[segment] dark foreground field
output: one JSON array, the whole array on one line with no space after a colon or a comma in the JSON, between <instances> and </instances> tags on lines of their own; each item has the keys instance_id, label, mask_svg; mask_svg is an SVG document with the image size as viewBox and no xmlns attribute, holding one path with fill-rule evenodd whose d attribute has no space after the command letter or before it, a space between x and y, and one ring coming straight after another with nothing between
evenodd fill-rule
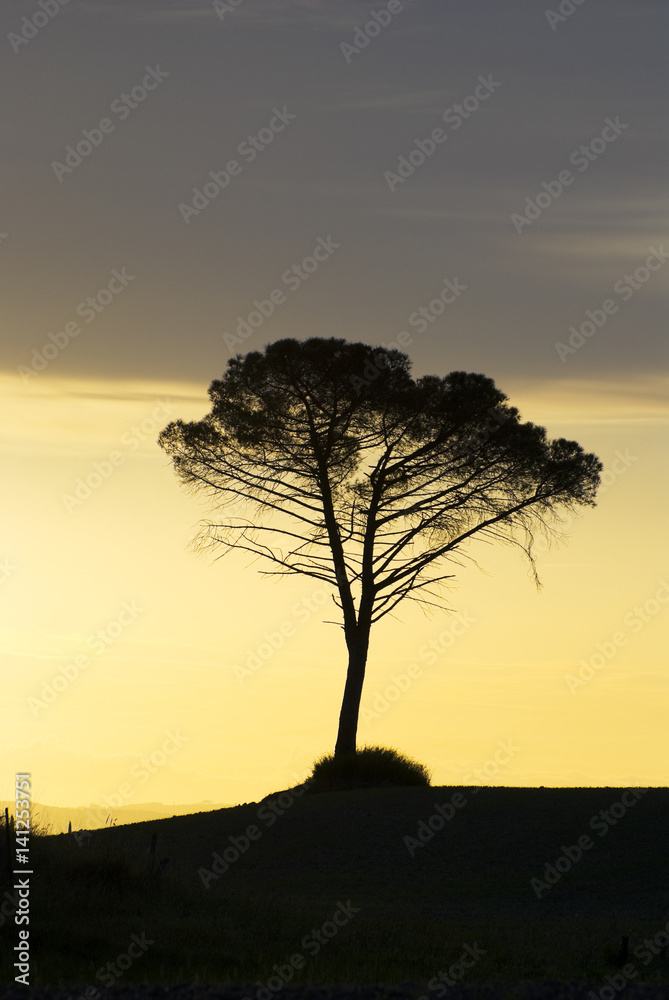
<instances>
[{"instance_id":1,"label":"dark foreground field","mask_svg":"<svg viewBox=\"0 0 669 1000\"><path fill-rule=\"evenodd\" d=\"M33 985L66 986L61 997L84 995L71 984L91 985L87 998L149 995L130 988L139 984L181 985L178 995L224 997L225 991L192 991L197 984L248 984L235 995L253 1000L290 999L296 984L348 984L352 987L402 986L378 996L442 998L462 996L517 997L534 995L515 983L544 983L540 996L613 997L669 996L669 961L666 944L669 939L669 788L634 793L626 789L392 788L298 796L288 793L266 802L81 834L33 839L30 933ZM11 984L17 929L11 916L0 917L0 982ZM578 983L561 994L555 981ZM16 995L29 996L32 989L18 986Z\"/></svg>"}]
</instances>

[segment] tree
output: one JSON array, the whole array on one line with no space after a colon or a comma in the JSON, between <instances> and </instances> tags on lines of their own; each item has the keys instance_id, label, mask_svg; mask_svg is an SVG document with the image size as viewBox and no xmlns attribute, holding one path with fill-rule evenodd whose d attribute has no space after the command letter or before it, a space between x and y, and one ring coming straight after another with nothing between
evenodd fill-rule
<instances>
[{"instance_id":1,"label":"tree","mask_svg":"<svg viewBox=\"0 0 669 1000\"><path fill-rule=\"evenodd\" d=\"M224 376L210 385L211 412L198 422L170 422L158 439L183 483L213 500L222 520L204 524L199 544L246 551L274 564L269 574L302 574L331 585L348 649L348 665L334 756L354 753L371 627L407 597L427 608L440 607L439 585L455 575L444 570L458 565L474 535L518 545L528 558L538 585L531 545L537 531L553 536L560 525L560 512L593 505L602 464L577 443L562 438L549 442L545 429L522 420L490 377L459 371L412 380L408 356L398 351L335 339L312 338L302 342L286 339L229 360Z\"/></svg>"}]
</instances>

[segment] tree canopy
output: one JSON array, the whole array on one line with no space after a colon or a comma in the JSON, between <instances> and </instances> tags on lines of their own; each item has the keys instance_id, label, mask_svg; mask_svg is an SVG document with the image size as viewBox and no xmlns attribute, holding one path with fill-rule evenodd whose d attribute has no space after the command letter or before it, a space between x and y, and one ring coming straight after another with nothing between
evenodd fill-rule
<instances>
[{"instance_id":1,"label":"tree canopy","mask_svg":"<svg viewBox=\"0 0 669 1000\"><path fill-rule=\"evenodd\" d=\"M184 485L209 496L219 516L205 526L200 541L223 550L244 550L272 564L270 573L307 575L331 585L349 650L349 666L336 753L355 750L355 735L371 627L406 598L428 606L439 606L438 584L452 577L470 539L476 535L520 546L535 571L531 545L537 531L550 533L559 527L560 513L594 505L602 463L573 440L547 438L545 429L522 419L490 377L461 371L412 379L410 359L403 352L335 339L311 338L305 341L286 339L229 360L224 376L210 385L211 412L198 422L171 422L158 438Z\"/></svg>"}]
</instances>

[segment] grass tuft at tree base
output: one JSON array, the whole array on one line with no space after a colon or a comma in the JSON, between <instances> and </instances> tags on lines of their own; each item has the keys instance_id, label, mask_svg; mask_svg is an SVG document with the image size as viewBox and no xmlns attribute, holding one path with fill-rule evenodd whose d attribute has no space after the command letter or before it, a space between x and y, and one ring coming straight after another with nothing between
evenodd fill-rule
<instances>
[{"instance_id":1,"label":"grass tuft at tree base","mask_svg":"<svg viewBox=\"0 0 669 1000\"><path fill-rule=\"evenodd\" d=\"M357 750L355 754L343 755L325 754L314 763L307 790L312 793L363 788L416 786L430 786L430 774L426 766L392 748L377 746L366 746Z\"/></svg>"}]
</instances>

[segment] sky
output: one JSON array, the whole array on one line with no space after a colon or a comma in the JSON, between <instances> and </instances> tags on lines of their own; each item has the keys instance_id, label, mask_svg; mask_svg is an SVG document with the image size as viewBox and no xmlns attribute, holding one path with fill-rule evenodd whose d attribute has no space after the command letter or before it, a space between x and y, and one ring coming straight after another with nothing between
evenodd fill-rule
<instances>
[{"instance_id":1,"label":"sky","mask_svg":"<svg viewBox=\"0 0 669 1000\"><path fill-rule=\"evenodd\" d=\"M305 779L315 758L333 749L345 675L345 645L329 595L307 578L268 581L239 553L217 560L194 553L191 543L207 505L182 491L156 436L170 420L197 420L209 411L207 389L232 357L285 337L337 337L406 350L416 376L466 370L491 376L525 418L598 454L605 471L597 507L566 523L564 543L539 552L540 591L516 550L473 543L470 551L482 567L464 566L441 611L428 618L406 602L372 633L358 743L391 745L427 763L436 784L665 786L667 777L669 559L666 533L667 361L666 5L658 0L588 0L584 3L481 0L395 0L370 6L357 0L140 0L5 0L0 11L3 159L0 264L2 274L0 604L3 697L0 706L0 799L11 799L15 772L31 772L34 798L57 807L251 801Z\"/></svg>"}]
</instances>

